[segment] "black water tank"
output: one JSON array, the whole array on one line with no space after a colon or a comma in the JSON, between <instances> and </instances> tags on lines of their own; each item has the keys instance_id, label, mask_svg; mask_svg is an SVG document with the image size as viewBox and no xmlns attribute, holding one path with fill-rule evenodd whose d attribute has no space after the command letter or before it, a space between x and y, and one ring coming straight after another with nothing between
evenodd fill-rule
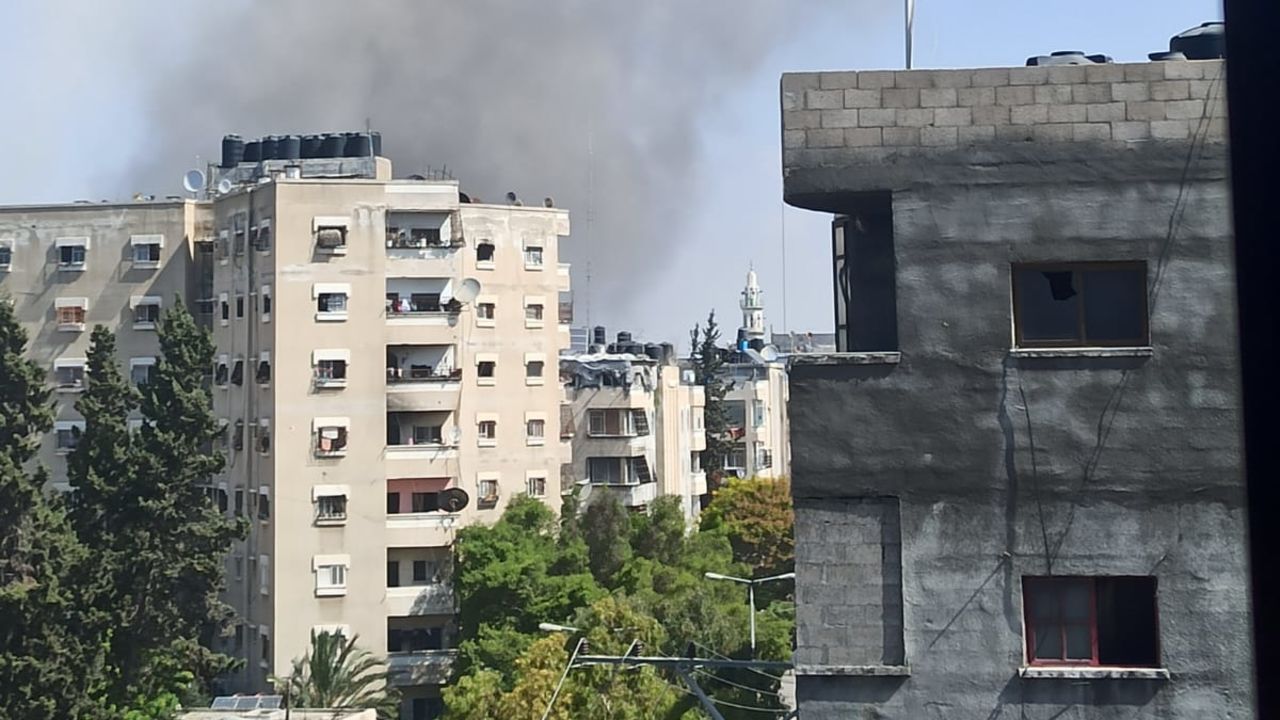
<instances>
[{"instance_id":1,"label":"black water tank","mask_svg":"<svg viewBox=\"0 0 1280 720\"><path fill-rule=\"evenodd\" d=\"M310 134L302 137L301 144L301 152L300 157L303 159L310 159L322 157L321 152L323 141L323 136L318 134Z\"/></svg>"},{"instance_id":2,"label":"black water tank","mask_svg":"<svg viewBox=\"0 0 1280 720\"><path fill-rule=\"evenodd\" d=\"M619 331L616 336L616 340L618 344L628 344L632 341L632 336L630 332L626 331Z\"/></svg>"},{"instance_id":3,"label":"black water tank","mask_svg":"<svg viewBox=\"0 0 1280 720\"><path fill-rule=\"evenodd\" d=\"M605 353L610 354L614 354L619 352L617 346L613 344L608 344Z\"/></svg>"},{"instance_id":4,"label":"black water tank","mask_svg":"<svg viewBox=\"0 0 1280 720\"><path fill-rule=\"evenodd\" d=\"M765 347L765 343L763 339L759 338L754 338L749 341L749 347L757 352L761 351Z\"/></svg>"},{"instance_id":5,"label":"black water tank","mask_svg":"<svg viewBox=\"0 0 1280 720\"><path fill-rule=\"evenodd\" d=\"M362 133L347 133L345 138L344 149L344 155L347 157L368 157L372 151L371 140L368 134Z\"/></svg>"},{"instance_id":6,"label":"black water tank","mask_svg":"<svg viewBox=\"0 0 1280 720\"><path fill-rule=\"evenodd\" d=\"M592 343L598 345L607 345L606 327L602 326L594 326L592 334Z\"/></svg>"},{"instance_id":7,"label":"black water tank","mask_svg":"<svg viewBox=\"0 0 1280 720\"><path fill-rule=\"evenodd\" d=\"M665 361L669 361L675 357L675 348L673 344L665 341L661 346L663 353L663 358Z\"/></svg>"},{"instance_id":8,"label":"black water tank","mask_svg":"<svg viewBox=\"0 0 1280 720\"><path fill-rule=\"evenodd\" d=\"M333 158L342 157L345 143L345 138L342 134L332 133L323 135L320 151L318 157L325 158Z\"/></svg>"},{"instance_id":9,"label":"black water tank","mask_svg":"<svg viewBox=\"0 0 1280 720\"><path fill-rule=\"evenodd\" d=\"M278 158L278 144L279 138L276 136L266 136L260 139L261 148L260 153L261 160L273 160Z\"/></svg>"},{"instance_id":10,"label":"black water tank","mask_svg":"<svg viewBox=\"0 0 1280 720\"><path fill-rule=\"evenodd\" d=\"M661 362L663 359L663 349L661 345L655 343L645 344L645 354L653 360Z\"/></svg>"},{"instance_id":11,"label":"black water tank","mask_svg":"<svg viewBox=\"0 0 1280 720\"><path fill-rule=\"evenodd\" d=\"M1036 56L1027 59L1026 66L1071 65L1090 64L1094 62L1081 51L1056 51L1047 56Z\"/></svg>"},{"instance_id":12,"label":"black water tank","mask_svg":"<svg viewBox=\"0 0 1280 720\"><path fill-rule=\"evenodd\" d=\"M301 158L301 137L297 135L287 135L278 137L277 146L277 158L287 160L295 160Z\"/></svg>"},{"instance_id":13,"label":"black water tank","mask_svg":"<svg viewBox=\"0 0 1280 720\"><path fill-rule=\"evenodd\" d=\"M382 137L380 132L374 131L370 133L371 138L373 154L380 157L382 156Z\"/></svg>"},{"instance_id":14,"label":"black water tank","mask_svg":"<svg viewBox=\"0 0 1280 720\"><path fill-rule=\"evenodd\" d=\"M1225 25L1221 22L1206 22L1195 28L1183 32L1172 37L1170 41L1170 52L1182 52L1189 60L1200 60L1225 58L1226 54L1225 39Z\"/></svg>"},{"instance_id":15,"label":"black water tank","mask_svg":"<svg viewBox=\"0 0 1280 720\"><path fill-rule=\"evenodd\" d=\"M221 167L226 168L232 168L239 164L244 158L245 144L243 140L239 135L233 134L224 135L222 142L222 154Z\"/></svg>"},{"instance_id":16,"label":"black water tank","mask_svg":"<svg viewBox=\"0 0 1280 720\"><path fill-rule=\"evenodd\" d=\"M1184 53L1180 52L1160 51L1162 52L1149 53L1148 56L1150 61L1184 61L1188 59Z\"/></svg>"},{"instance_id":17,"label":"black water tank","mask_svg":"<svg viewBox=\"0 0 1280 720\"><path fill-rule=\"evenodd\" d=\"M244 162L251 162L255 163L261 161L261 145L260 141L255 140L247 142L244 146L243 159Z\"/></svg>"}]
</instances>

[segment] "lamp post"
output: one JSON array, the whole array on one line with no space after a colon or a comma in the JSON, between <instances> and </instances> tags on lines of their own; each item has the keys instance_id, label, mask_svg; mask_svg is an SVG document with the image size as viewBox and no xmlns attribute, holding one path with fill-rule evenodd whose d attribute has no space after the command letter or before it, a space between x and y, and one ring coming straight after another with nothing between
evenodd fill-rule
<instances>
[{"instance_id":1,"label":"lamp post","mask_svg":"<svg viewBox=\"0 0 1280 720\"><path fill-rule=\"evenodd\" d=\"M754 658L756 646L755 607L754 594L756 585L774 581L794 579L796 573L792 572L762 578L748 579L711 572L705 572L706 579L729 581L747 585L749 597L750 617L750 639L751 657Z\"/></svg>"}]
</instances>

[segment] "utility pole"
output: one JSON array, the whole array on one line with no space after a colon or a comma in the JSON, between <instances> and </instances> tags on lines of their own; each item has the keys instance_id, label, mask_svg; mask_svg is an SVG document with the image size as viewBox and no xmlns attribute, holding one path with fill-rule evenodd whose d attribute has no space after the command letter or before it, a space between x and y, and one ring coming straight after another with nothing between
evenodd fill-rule
<instances>
[{"instance_id":1,"label":"utility pole","mask_svg":"<svg viewBox=\"0 0 1280 720\"><path fill-rule=\"evenodd\" d=\"M906 69L912 69L913 61L913 49L912 45L913 41L914 5L914 0L905 0L905 41Z\"/></svg>"},{"instance_id":2,"label":"utility pole","mask_svg":"<svg viewBox=\"0 0 1280 720\"><path fill-rule=\"evenodd\" d=\"M576 662L571 661L570 666L615 665L641 666L646 665L671 670L682 679L710 717L714 720L724 720L724 716L701 687L692 672L699 668L753 669L767 671L785 672L793 669L791 662L747 660L725 660L705 658L683 658L667 657L582 655L576 657Z\"/></svg>"},{"instance_id":3,"label":"utility pole","mask_svg":"<svg viewBox=\"0 0 1280 720\"><path fill-rule=\"evenodd\" d=\"M754 591L755 586L767 582L794 579L796 573L792 572L778 575L754 579L740 578L707 571L704 575L708 579L729 581L747 585L748 587L750 615L750 639L751 657L754 658L756 646L756 631Z\"/></svg>"}]
</instances>

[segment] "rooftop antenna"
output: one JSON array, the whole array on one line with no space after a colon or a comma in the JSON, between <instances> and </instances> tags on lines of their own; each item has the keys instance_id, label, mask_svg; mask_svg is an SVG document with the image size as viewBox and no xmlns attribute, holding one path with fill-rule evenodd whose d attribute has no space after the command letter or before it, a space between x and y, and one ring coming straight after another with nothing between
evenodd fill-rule
<instances>
[{"instance_id":1,"label":"rooftop antenna","mask_svg":"<svg viewBox=\"0 0 1280 720\"><path fill-rule=\"evenodd\" d=\"M915 0L905 0L905 41L906 69L912 69L913 59L913 50L912 46L913 36L914 10Z\"/></svg>"},{"instance_id":2,"label":"rooftop antenna","mask_svg":"<svg viewBox=\"0 0 1280 720\"><path fill-rule=\"evenodd\" d=\"M586 219L587 223L586 252L586 271L585 276L586 292L585 313L587 326L592 328L591 319L591 305L592 295L591 288L593 245L593 223L594 219L593 196L594 174L594 112L589 109L588 116L587 149L588 157L587 198L587 210Z\"/></svg>"}]
</instances>

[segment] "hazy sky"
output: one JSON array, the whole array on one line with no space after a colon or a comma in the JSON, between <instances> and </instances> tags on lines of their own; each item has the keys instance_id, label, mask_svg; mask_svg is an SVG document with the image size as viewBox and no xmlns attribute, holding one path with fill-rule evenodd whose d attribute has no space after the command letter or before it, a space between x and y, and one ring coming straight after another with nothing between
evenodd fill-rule
<instances>
[{"instance_id":1,"label":"hazy sky","mask_svg":"<svg viewBox=\"0 0 1280 720\"><path fill-rule=\"evenodd\" d=\"M542 143L535 131L508 138L501 125L460 145L451 134L472 121L433 108L439 132L458 157L437 156L486 184L484 198L496 200L507 187L498 185L502 164L546 167L547 184L567 187L539 193L533 169L519 175L522 193L554 194L571 213L577 321L630 330L644 339L687 343L687 329L714 306L731 337L739 321L737 300L748 266L753 262L765 291L767 322L776 329L828 331L831 321L829 217L781 207L778 83L782 71L900 68L904 64L900 0L643 0L643 5L617 0L546 0L546 33L525 36L520 0L409 0L425 38L433 27L429 10L449 19L448 35L472 32L488 46L466 61L476 72L424 73L424 83L473 83L477 89L447 96L460 106L481 105L510 82L504 116L547 102L596 103L613 111L594 121L599 139L587 168L582 118L569 111L545 119L555 141ZM0 25L10 30L0 52L7 93L0 131L5 150L0 169L0 203L126 198L135 190L165 194L179 189L180 169L216 152L221 132L312 132L356 127L279 126L316 116L315 108L343 104L332 118L374 117L394 103L376 93L329 93L327 85L366 82L333 59L335 32L373 22L364 40L381 62L432 60L431 42L415 48L413 23L395 29L395 4L229 0L213 4L128 0L6 0L0 7ZM1110 54L1118 61L1144 61L1147 53L1166 49L1169 36L1222 15L1220 0L1083 0L1040 2L1021 0L917 0L915 67L926 68L1021 65L1028 56L1064 49ZM228 103L243 114L271 97L239 88L294 86L291 101L245 127L221 127ZM582 188L590 172L624 197L594 195L589 225ZM399 146L421 161L421 148L384 130L384 147L395 162ZM534 91L520 74L531 57L545 58ZM637 102L616 109L607 94L615 87ZM245 22L253 22L250 52L236 48ZM560 66L579 93L553 87ZM562 64L586 53L598 53L583 69ZM212 101L192 102L186 96L207 87ZM547 154L546 150L580 144L581 152ZM335 12L333 20L300 17ZM362 52L357 42L338 54ZM587 261L594 268L588 294ZM490 16L472 23L472 11ZM638 46L611 52L621 42Z\"/></svg>"}]
</instances>

